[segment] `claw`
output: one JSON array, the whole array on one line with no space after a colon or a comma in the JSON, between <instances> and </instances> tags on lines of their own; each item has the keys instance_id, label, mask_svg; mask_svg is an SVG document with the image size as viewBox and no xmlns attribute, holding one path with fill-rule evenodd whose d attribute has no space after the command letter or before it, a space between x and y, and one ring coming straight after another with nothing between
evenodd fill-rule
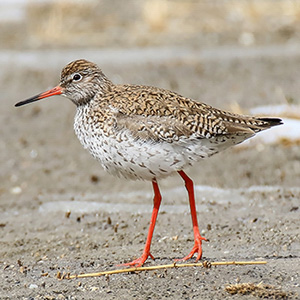
<instances>
[{"instance_id":1,"label":"claw","mask_svg":"<svg viewBox=\"0 0 300 300\"><path fill-rule=\"evenodd\" d=\"M130 262L122 264L116 265L119 266L130 266L141 267L147 259L150 256L154 261L155 259L151 253L150 252L148 253L143 253L142 256Z\"/></svg>"},{"instance_id":2,"label":"claw","mask_svg":"<svg viewBox=\"0 0 300 300\"><path fill-rule=\"evenodd\" d=\"M196 262L200 260L202 256L202 241L208 241L208 240L200 235L196 238L195 237L195 242L194 246L189 254L181 259L177 259L174 261L185 261L191 259L195 253L199 253L197 255Z\"/></svg>"}]
</instances>

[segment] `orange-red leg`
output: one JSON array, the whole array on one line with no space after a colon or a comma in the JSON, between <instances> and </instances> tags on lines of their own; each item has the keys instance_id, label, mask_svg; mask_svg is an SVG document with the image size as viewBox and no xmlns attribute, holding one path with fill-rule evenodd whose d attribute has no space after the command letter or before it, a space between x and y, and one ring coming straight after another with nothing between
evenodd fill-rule
<instances>
[{"instance_id":1,"label":"orange-red leg","mask_svg":"<svg viewBox=\"0 0 300 300\"><path fill-rule=\"evenodd\" d=\"M193 256L197 251L197 256L196 261L200 260L202 256L202 240L207 241L207 239L201 236L199 230L197 218L196 208L195 201L194 192L193 181L186 175L184 171L180 171L178 172L185 182L185 185L188 192L189 198L190 208L193 226L195 244L191 251L188 255L181 259L179 260L187 260L193 257Z\"/></svg>"},{"instance_id":2,"label":"orange-red leg","mask_svg":"<svg viewBox=\"0 0 300 300\"><path fill-rule=\"evenodd\" d=\"M151 255L150 250L151 242L154 230L157 217L162 198L159 189L158 185L155 179L154 181L153 179L152 183L154 191L154 197L153 202L154 206L153 209L147 238L143 253L142 253L141 257L128 263L122 264L122 266L134 266L138 267L142 266L149 256L154 260L154 257Z\"/></svg>"}]
</instances>

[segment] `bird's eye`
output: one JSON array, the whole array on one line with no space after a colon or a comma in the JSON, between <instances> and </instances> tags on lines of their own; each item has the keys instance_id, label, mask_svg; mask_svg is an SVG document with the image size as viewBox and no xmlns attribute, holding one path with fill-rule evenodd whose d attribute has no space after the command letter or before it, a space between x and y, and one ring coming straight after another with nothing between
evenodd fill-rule
<instances>
[{"instance_id":1,"label":"bird's eye","mask_svg":"<svg viewBox=\"0 0 300 300\"><path fill-rule=\"evenodd\" d=\"M82 79L82 78L81 74L77 73L76 72L73 76L73 80L78 81Z\"/></svg>"}]
</instances>

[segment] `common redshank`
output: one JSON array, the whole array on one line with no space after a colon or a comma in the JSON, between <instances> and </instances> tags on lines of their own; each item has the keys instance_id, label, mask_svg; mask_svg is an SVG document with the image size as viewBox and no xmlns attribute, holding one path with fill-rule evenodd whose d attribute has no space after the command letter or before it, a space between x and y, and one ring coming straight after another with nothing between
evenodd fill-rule
<instances>
[{"instance_id":1,"label":"common redshank","mask_svg":"<svg viewBox=\"0 0 300 300\"><path fill-rule=\"evenodd\" d=\"M279 118L265 118L240 115L224 111L182 96L172 91L150 86L134 85L115 85L108 79L97 65L84 59L71 62L62 69L60 84L52 89L20 102L14 106L21 106L48 97L56 95L62 95L70 99L77 107L74 123L75 132L81 143L102 165L105 170L111 174L130 179L139 179L152 181L154 193L153 209L147 238L142 256L124 265L131 266L142 266L149 256L154 259L150 251L150 247L156 220L161 202L161 196L157 180L177 172L182 178L188 193L194 236L194 245L189 254L181 260L187 260L197 254L196 261L202 258L202 241L208 240L200 235L197 218L194 193L193 183L183 170L188 166L192 166L196 162L211 156L233 145L240 143L261 131L283 123Z\"/></svg>"}]
</instances>

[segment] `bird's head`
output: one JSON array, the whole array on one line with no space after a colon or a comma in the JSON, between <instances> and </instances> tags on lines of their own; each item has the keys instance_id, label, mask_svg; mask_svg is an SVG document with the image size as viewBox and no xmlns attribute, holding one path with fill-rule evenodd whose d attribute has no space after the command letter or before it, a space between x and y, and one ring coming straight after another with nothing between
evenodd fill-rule
<instances>
[{"instance_id":1,"label":"bird's head","mask_svg":"<svg viewBox=\"0 0 300 300\"><path fill-rule=\"evenodd\" d=\"M80 59L70 63L64 67L61 73L61 79L60 84L53 88L49 90L27 99L18 103L14 106L21 106L38 100L56 95L60 95L64 96L68 98L74 103L78 106L85 104L92 100L97 93L102 94L109 90L112 83L108 79L97 65L84 59Z\"/></svg>"}]
</instances>

